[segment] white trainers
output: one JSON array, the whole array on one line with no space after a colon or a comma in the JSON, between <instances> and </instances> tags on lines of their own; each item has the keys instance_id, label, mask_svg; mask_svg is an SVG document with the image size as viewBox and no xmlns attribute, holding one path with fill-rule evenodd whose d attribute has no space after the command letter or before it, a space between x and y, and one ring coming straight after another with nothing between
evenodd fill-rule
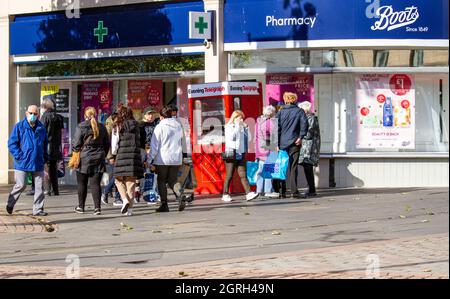
<instances>
[{"instance_id":1,"label":"white trainers","mask_svg":"<svg viewBox=\"0 0 450 299\"><path fill-rule=\"evenodd\" d=\"M258 197L259 195L260 194L255 192L251 192L246 195L246 200L249 201L250 201Z\"/></svg>"},{"instance_id":2,"label":"white trainers","mask_svg":"<svg viewBox=\"0 0 450 299\"><path fill-rule=\"evenodd\" d=\"M271 193L266 193L265 196L269 198L279 198L280 194L276 192L269 192Z\"/></svg>"},{"instance_id":3,"label":"white trainers","mask_svg":"<svg viewBox=\"0 0 450 299\"><path fill-rule=\"evenodd\" d=\"M127 212L123 213L122 212L122 216L132 216L133 214L132 209L129 208Z\"/></svg>"},{"instance_id":4,"label":"white trainers","mask_svg":"<svg viewBox=\"0 0 450 299\"><path fill-rule=\"evenodd\" d=\"M232 201L232 197L231 199L230 195L226 194L224 196L223 194L222 201L226 202L230 202Z\"/></svg>"}]
</instances>

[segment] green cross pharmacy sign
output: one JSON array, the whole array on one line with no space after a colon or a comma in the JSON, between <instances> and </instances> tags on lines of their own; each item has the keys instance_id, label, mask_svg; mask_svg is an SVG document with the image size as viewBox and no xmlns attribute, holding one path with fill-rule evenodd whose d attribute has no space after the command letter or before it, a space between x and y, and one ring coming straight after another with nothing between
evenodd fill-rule
<instances>
[{"instance_id":1,"label":"green cross pharmacy sign","mask_svg":"<svg viewBox=\"0 0 450 299\"><path fill-rule=\"evenodd\" d=\"M104 37L108 35L108 28L106 27L104 27L104 25L103 21L98 21L98 27L96 28L94 28L94 36L96 36L98 40L98 43L103 43L104 41Z\"/></svg>"},{"instance_id":2,"label":"green cross pharmacy sign","mask_svg":"<svg viewBox=\"0 0 450 299\"><path fill-rule=\"evenodd\" d=\"M189 24L190 22L189 31L189 39L202 39L211 40L212 25L211 19L211 13L207 12L189 12Z\"/></svg>"}]
</instances>

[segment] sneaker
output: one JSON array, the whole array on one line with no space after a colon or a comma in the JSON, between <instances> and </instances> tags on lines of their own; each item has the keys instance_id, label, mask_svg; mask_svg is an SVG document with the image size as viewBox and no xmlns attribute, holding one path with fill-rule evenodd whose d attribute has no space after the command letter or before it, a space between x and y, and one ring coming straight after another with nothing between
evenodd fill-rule
<instances>
[{"instance_id":1,"label":"sneaker","mask_svg":"<svg viewBox=\"0 0 450 299\"><path fill-rule=\"evenodd\" d=\"M161 206L160 207L156 209L156 212L160 213L163 212L169 212L169 208L167 203L165 204L161 204Z\"/></svg>"},{"instance_id":2,"label":"sneaker","mask_svg":"<svg viewBox=\"0 0 450 299\"><path fill-rule=\"evenodd\" d=\"M44 212L45 211L41 211L37 213L32 216L48 216L48 213Z\"/></svg>"},{"instance_id":3,"label":"sneaker","mask_svg":"<svg viewBox=\"0 0 450 299\"><path fill-rule=\"evenodd\" d=\"M135 204L138 204L140 202L139 198L135 197L134 198L133 200Z\"/></svg>"},{"instance_id":4,"label":"sneaker","mask_svg":"<svg viewBox=\"0 0 450 299\"><path fill-rule=\"evenodd\" d=\"M257 198L259 195L260 194L255 192L251 192L246 195L246 200L249 201L250 201Z\"/></svg>"},{"instance_id":5,"label":"sneaker","mask_svg":"<svg viewBox=\"0 0 450 299\"><path fill-rule=\"evenodd\" d=\"M13 212L13 207L11 207L7 205L6 208L7 213L11 215Z\"/></svg>"},{"instance_id":6,"label":"sneaker","mask_svg":"<svg viewBox=\"0 0 450 299\"><path fill-rule=\"evenodd\" d=\"M109 204L108 203L108 194L102 193L101 198L101 202L105 205Z\"/></svg>"},{"instance_id":7,"label":"sneaker","mask_svg":"<svg viewBox=\"0 0 450 299\"><path fill-rule=\"evenodd\" d=\"M315 192L303 192L305 193L301 193L301 196L304 198L313 197L317 196L317 193Z\"/></svg>"},{"instance_id":8,"label":"sneaker","mask_svg":"<svg viewBox=\"0 0 450 299\"><path fill-rule=\"evenodd\" d=\"M180 210L180 212L184 210L186 206L186 198L183 194L180 199L178 210L179 212Z\"/></svg>"},{"instance_id":9,"label":"sneaker","mask_svg":"<svg viewBox=\"0 0 450 299\"><path fill-rule=\"evenodd\" d=\"M130 205L130 203L126 202L128 203L124 203L121 209L121 213L124 214L126 214L128 212Z\"/></svg>"},{"instance_id":10,"label":"sneaker","mask_svg":"<svg viewBox=\"0 0 450 299\"><path fill-rule=\"evenodd\" d=\"M117 199L113 202L113 206L123 206L123 201L121 200L117 200Z\"/></svg>"},{"instance_id":11,"label":"sneaker","mask_svg":"<svg viewBox=\"0 0 450 299\"><path fill-rule=\"evenodd\" d=\"M95 209L94 211L94 215L97 215L95 216L100 215L103 213L99 210L101 209Z\"/></svg>"},{"instance_id":12,"label":"sneaker","mask_svg":"<svg viewBox=\"0 0 450 299\"><path fill-rule=\"evenodd\" d=\"M34 190L31 190L27 192L26 195L29 196L34 196L35 192Z\"/></svg>"},{"instance_id":13,"label":"sneaker","mask_svg":"<svg viewBox=\"0 0 450 299\"><path fill-rule=\"evenodd\" d=\"M155 205L158 203L156 202L147 202L147 205Z\"/></svg>"},{"instance_id":14,"label":"sneaker","mask_svg":"<svg viewBox=\"0 0 450 299\"><path fill-rule=\"evenodd\" d=\"M222 201L227 202L232 202L232 199L230 195L229 194L225 194L224 196L223 194Z\"/></svg>"},{"instance_id":15,"label":"sneaker","mask_svg":"<svg viewBox=\"0 0 450 299\"><path fill-rule=\"evenodd\" d=\"M47 196L51 196L51 194L52 196L51 191L44 191L44 195Z\"/></svg>"},{"instance_id":16,"label":"sneaker","mask_svg":"<svg viewBox=\"0 0 450 299\"><path fill-rule=\"evenodd\" d=\"M80 207L76 207L75 210L76 213L80 214L84 214L84 209L83 209Z\"/></svg>"},{"instance_id":17,"label":"sneaker","mask_svg":"<svg viewBox=\"0 0 450 299\"><path fill-rule=\"evenodd\" d=\"M269 198L279 198L280 196L280 194L275 192L271 192L269 193L265 193L265 196Z\"/></svg>"}]
</instances>

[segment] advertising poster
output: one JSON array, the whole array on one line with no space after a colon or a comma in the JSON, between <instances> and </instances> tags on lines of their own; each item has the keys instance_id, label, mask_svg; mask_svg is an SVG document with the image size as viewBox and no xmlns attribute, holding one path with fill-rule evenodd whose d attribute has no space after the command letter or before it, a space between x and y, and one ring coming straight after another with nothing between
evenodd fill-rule
<instances>
[{"instance_id":1,"label":"advertising poster","mask_svg":"<svg viewBox=\"0 0 450 299\"><path fill-rule=\"evenodd\" d=\"M143 110L148 107L151 107L158 111L162 108L163 104L163 98L162 100L163 90L163 82L160 80L128 80L128 106L133 109L138 109Z\"/></svg>"},{"instance_id":2,"label":"advertising poster","mask_svg":"<svg viewBox=\"0 0 450 299\"><path fill-rule=\"evenodd\" d=\"M356 148L374 149L378 148L401 149L415 149L415 92L413 78L405 74L364 74L356 77L357 133Z\"/></svg>"},{"instance_id":3,"label":"advertising poster","mask_svg":"<svg viewBox=\"0 0 450 299\"><path fill-rule=\"evenodd\" d=\"M291 92L297 94L299 103L305 101L311 102L312 106L312 111L314 111L314 83L312 75L298 74L269 74L266 78L266 104L269 104L275 106L284 104L283 97L284 92Z\"/></svg>"},{"instance_id":4,"label":"advertising poster","mask_svg":"<svg viewBox=\"0 0 450 299\"><path fill-rule=\"evenodd\" d=\"M70 105L69 107L70 101L69 96L70 98L71 83L60 83L51 83L53 84L43 83L41 85L41 102L45 99L49 99L53 101L55 105L55 111L63 117L64 123L64 127L62 132L62 136L61 145L63 157L66 158L69 156L71 139L70 141Z\"/></svg>"},{"instance_id":5,"label":"advertising poster","mask_svg":"<svg viewBox=\"0 0 450 299\"><path fill-rule=\"evenodd\" d=\"M84 119L84 111L87 107L92 106L97 110L98 120L99 122L104 123L109 115L112 113L113 91L113 82L89 82L81 84L81 104L80 119Z\"/></svg>"}]
</instances>

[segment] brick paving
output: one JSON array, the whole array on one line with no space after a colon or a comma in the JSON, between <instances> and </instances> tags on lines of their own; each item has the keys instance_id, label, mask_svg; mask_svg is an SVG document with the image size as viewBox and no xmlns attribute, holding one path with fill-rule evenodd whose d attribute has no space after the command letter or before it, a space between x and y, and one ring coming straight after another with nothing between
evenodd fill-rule
<instances>
[{"instance_id":1,"label":"brick paving","mask_svg":"<svg viewBox=\"0 0 450 299\"><path fill-rule=\"evenodd\" d=\"M245 258L221 260L201 263L162 267L129 269L121 268L94 268L81 266L79 278L103 278L134 279L138 278L149 279L167 278L208 279L246 278L257 279L282 279L331 278L360 279L369 278L392 279L449 279L449 234L440 234L427 236L340 246L283 253L282 256L276 255L264 255ZM60 267L0 266L0 278L43 278L62 279L66 278L66 268ZM377 255L380 267L379 273L371 271L367 277L367 269L372 260L367 260L368 255Z\"/></svg>"},{"instance_id":2,"label":"brick paving","mask_svg":"<svg viewBox=\"0 0 450 299\"><path fill-rule=\"evenodd\" d=\"M56 225L49 223L44 219L30 215L24 214L17 214L17 213L13 216L8 216L10 215L0 213L0 237L4 233L33 233L52 232L56 230Z\"/></svg>"}]
</instances>

